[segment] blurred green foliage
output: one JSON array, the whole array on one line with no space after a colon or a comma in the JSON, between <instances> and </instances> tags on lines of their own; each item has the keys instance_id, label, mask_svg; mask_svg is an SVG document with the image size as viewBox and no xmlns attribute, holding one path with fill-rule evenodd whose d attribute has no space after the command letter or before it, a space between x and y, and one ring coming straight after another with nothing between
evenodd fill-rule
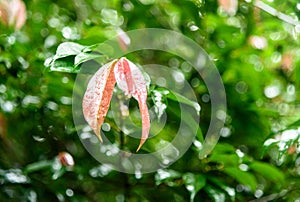
<instances>
[{"instance_id":1,"label":"blurred green foliage","mask_svg":"<svg viewBox=\"0 0 300 202\"><path fill-rule=\"evenodd\" d=\"M18 31L0 24L0 201L182 201L300 201L300 157L299 153L300 121L300 60L299 25L295 26L283 21L256 7L252 1L239 1L237 11L234 15L230 15L220 8L216 0L183 0L110 0L76 0L70 1L26 0L27 14L26 24ZM199 159L203 138L200 131L190 149L175 163L166 169L161 169L154 173L140 175L129 175L113 171L108 165L100 164L85 150L75 130L72 115L72 92L76 75L84 61L97 58L100 64L108 59L104 56L88 54L92 45L100 43L116 34L119 27L125 31L141 28L161 28L175 30L192 39L204 48L216 65L222 77L226 91L228 111L225 125L221 132L220 141L212 152L207 158ZM130 57L140 64L162 64L182 72L193 88L201 108L200 115L201 119L200 127L204 136L210 121L210 101L207 89L199 74L178 57L157 51L148 50L142 53L133 53ZM162 98L161 102L167 105L166 113L170 115L178 115L178 102L190 102L184 99L180 101L164 94L164 89L152 88L148 101L150 106L155 105L155 93L160 93ZM266 3L279 11L295 19L300 18L300 5L294 0L282 1L274 0ZM159 140L170 141L181 117L173 116L162 133L146 143L144 152L158 145ZM72 54L55 56L57 50L64 42L80 44ZM75 162L74 167L61 163L59 153L64 151L71 153ZM127 141L127 149L133 148L138 144ZM118 130L113 127L111 131L117 141ZM53 57L57 57L56 63L48 70Z\"/></svg>"}]
</instances>

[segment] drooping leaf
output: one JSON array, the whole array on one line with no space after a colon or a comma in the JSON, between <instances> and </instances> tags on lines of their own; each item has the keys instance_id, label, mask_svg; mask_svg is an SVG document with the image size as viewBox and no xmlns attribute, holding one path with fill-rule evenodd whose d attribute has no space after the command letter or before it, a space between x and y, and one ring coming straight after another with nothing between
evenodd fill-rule
<instances>
[{"instance_id":1,"label":"drooping leaf","mask_svg":"<svg viewBox=\"0 0 300 202\"><path fill-rule=\"evenodd\" d=\"M148 137L149 132L150 128L150 119L148 109L146 102L147 96L147 86L143 75L139 68L131 62L125 58L121 58L120 60L115 60L105 65L98 70L91 79L88 84L87 89L84 96L82 105L83 107L83 113L86 120L100 140L101 142L102 140L100 133L100 129L105 117L109 107L113 92L114 87L116 82L121 90L128 96L133 96L138 102L142 119L142 135L139 146L137 150L138 151L144 143Z\"/></svg>"},{"instance_id":2,"label":"drooping leaf","mask_svg":"<svg viewBox=\"0 0 300 202\"><path fill-rule=\"evenodd\" d=\"M187 98L183 96L178 93L172 91L168 91L171 92L167 94L167 97L172 100L177 101L184 104L188 105L194 108L197 112L198 115L201 109L200 105L196 102L192 101Z\"/></svg>"},{"instance_id":3,"label":"drooping leaf","mask_svg":"<svg viewBox=\"0 0 300 202\"><path fill-rule=\"evenodd\" d=\"M231 200L231 201L235 201L235 195L236 197L235 189L227 185L226 182L216 177L212 177L210 176L209 175L208 180L212 182L217 186L227 193L230 196Z\"/></svg>"},{"instance_id":4,"label":"drooping leaf","mask_svg":"<svg viewBox=\"0 0 300 202\"><path fill-rule=\"evenodd\" d=\"M284 181L285 177L283 173L278 169L274 166L270 165L271 164L255 161L249 165L250 168L256 172L259 173L266 178L269 179L274 182L278 182L282 183Z\"/></svg>"},{"instance_id":5,"label":"drooping leaf","mask_svg":"<svg viewBox=\"0 0 300 202\"><path fill-rule=\"evenodd\" d=\"M224 169L224 171L225 173L230 176L236 180L240 183L244 185L245 185L249 186L252 191L254 192L256 188L257 184L256 178L255 178L253 174L240 170L238 167L228 167Z\"/></svg>"},{"instance_id":6,"label":"drooping leaf","mask_svg":"<svg viewBox=\"0 0 300 202\"><path fill-rule=\"evenodd\" d=\"M148 137L150 128L150 118L147 105L146 103L147 95L147 91L146 82L142 73L137 66L125 58L123 57L116 63L114 71L118 87L128 96L133 96L138 102L140 110L140 112L142 120L142 135L139 146L137 150L138 151L144 143Z\"/></svg>"},{"instance_id":7,"label":"drooping leaf","mask_svg":"<svg viewBox=\"0 0 300 202\"><path fill-rule=\"evenodd\" d=\"M87 88L86 92L85 92L82 105L83 109L83 113L86 120L102 143L102 139L100 133L100 129L109 108L110 103L113 92L114 87L116 82L113 69L116 62L115 60L101 67L93 76L89 82Z\"/></svg>"},{"instance_id":8,"label":"drooping leaf","mask_svg":"<svg viewBox=\"0 0 300 202\"><path fill-rule=\"evenodd\" d=\"M84 46L73 42L65 42L61 44L57 48L55 57L56 59L65 57L73 55L76 55L82 52L86 52L91 51L88 46Z\"/></svg>"}]
</instances>

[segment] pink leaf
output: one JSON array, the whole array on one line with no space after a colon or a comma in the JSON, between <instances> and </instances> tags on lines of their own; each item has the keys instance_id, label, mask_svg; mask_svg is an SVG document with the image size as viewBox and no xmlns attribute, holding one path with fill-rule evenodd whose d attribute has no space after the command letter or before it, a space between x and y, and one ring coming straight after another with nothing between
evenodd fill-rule
<instances>
[{"instance_id":1,"label":"pink leaf","mask_svg":"<svg viewBox=\"0 0 300 202\"><path fill-rule=\"evenodd\" d=\"M84 96L82 105L83 109L83 113L85 118L87 122L91 127L101 142L102 140L100 133L101 126L108 111L114 88L116 81L113 70L116 62L115 60L101 67L93 76L89 82Z\"/></svg>"},{"instance_id":2,"label":"pink leaf","mask_svg":"<svg viewBox=\"0 0 300 202\"><path fill-rule=\"evenodd\" d=\"M117 34L118 34L117 36L118 42L120 46L123 51L127 51L127 47L130 45L131 41L128 35L120 28L117 29Z\"/></svg>"},{"instance_id":3,"label":"pink leaf","mask_svg":"<svg viewBox=\"0 0 300 202\"><path fill-rule=\"evenodd\" d=\"M148 137L149 132L150 128L150 119L148 109L146 102L147 96L147 92L146 83L144 77L142 73L137 66L125 58L123 57L116 63L114 71L118 87L127 95L129 96L133 96L138 102L140 110L142 121L142 135L139 146L137 150L138 151L144 143Z\"/></svg>"},{"instance_id":4,"label":"pink leaf","mask_svg":"<svg viewBox=\"0 0 300 202\"><path fill-rule=\"evenodd\" d=\"M230 15L232 15L232 16L236 14L238 7L238 0L218 0L218 3L221 8L227 13Z\"/></svg>"},{"instance_id":5,"label":"pink leaf","mask_svg":"<svg viewBox=\"0 0 300 202\"><path fill-rule=\"evenodd\" d=\"M24 2L20 0L4 0L2 1L0 0L0 22L1 20L3 24L7 26L13 26L16 28L14 29L19 29L25 24L26 18L26 8Z\"/></svg>"},{"instance_id":6,"label":"pink leaf","mask_svg":"<svg viewBox=\"0 0 300 202\"><path fill-rule=\"evenodd\" d=\"M82 105L83 109L83 113L86 120L102 143L102 139L100 133L101 126L108 111L114 88L116 81L119 88L128 96L133 96L138 102L140 110L142 121L142 136L137 151L139 150L144 143L148 137L149 132L150 128L150 119L148 109L146 102L147 96L147 89L145 80L143 75L139 68L131 62L125 58L121 58L120 60L115 60L105 65L99 69L91 79L88 84L87 89L84 96Z\"/></svg>"}]
</instances>

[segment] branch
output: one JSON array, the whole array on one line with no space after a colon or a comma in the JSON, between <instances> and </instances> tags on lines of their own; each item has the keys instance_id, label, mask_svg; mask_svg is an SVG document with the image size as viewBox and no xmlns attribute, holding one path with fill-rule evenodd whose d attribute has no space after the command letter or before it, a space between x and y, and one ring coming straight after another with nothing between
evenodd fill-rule
<instances>
[{"instance_id":1,"label":"branch","mask_svg":"<svg viewBox=\"0 0 300 202\"><path fill-rule=\"evenodd\" d=\"M255 6L272 15L278 18L283 21L296 26L300 26L300 22L299 21L292 18L292 17L280 12L274 8L263 2L259 0L257 0L254 2L254 6Z\"/></svg>"}]
</instances>

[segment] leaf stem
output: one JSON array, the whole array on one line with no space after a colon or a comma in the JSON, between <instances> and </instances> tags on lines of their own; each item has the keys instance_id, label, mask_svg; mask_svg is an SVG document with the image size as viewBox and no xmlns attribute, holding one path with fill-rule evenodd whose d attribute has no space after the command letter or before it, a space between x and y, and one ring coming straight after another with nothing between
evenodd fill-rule
<instances>
[{"instance_id":1,"label":"leaf stem","mask_svg":"<svg viewBox=\"0 0 300 202\"><path fill-rule=\"evenodd\" d=\"M127 173L126 173L124 168L122 162L126 157L122 156L124 150L125 144L125 135L122 129L124 126L124 118L122 114L121 107L121 103L122 101L120 97L118 95L117 98L120 110L119 109L120 123L120 133L119 131L120 144L121 154L119 162L121 170L122 170L122 174L124 195L124 202L125 202L128 200L130 193L130 188L129 177Z\"/></svg>"}]
</instances>

